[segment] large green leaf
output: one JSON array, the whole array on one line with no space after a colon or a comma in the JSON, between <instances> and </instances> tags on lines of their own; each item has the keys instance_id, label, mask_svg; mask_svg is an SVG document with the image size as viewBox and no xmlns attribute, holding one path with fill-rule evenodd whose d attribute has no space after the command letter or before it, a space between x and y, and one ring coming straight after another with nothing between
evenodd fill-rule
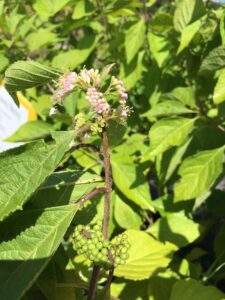
<instances>
[{"instance_id":1,"label":"large green leaf","mask_svg":"<svg viewBox=\"0 0 225 300\"><path fill-rule=\"evenodd\" d=\"M144 161L151 159L160 154L164 152L168 149L172 147L181 145L185 141L192 130L194 126L195 118L190 119L188 118L170 118L166 119L163 119L155 123L151 128L149 133L150 143L150 152L144 155L142 159Z\"/></svg>"},{"instance_id":2,"label":"large green leaf","mask_svg":"<svg viewBox=\"0 0 225 300\"><path fill-rule=\"evenodd\" d=\"M219 104L225 101L225 68L220 74L216 85L214 89L213 98L214 103Z\"/></svg>"},{"instance_id":3,"label":"large green leaf","mask_svg":"<svg viewBox=\"0 0 225 300\"><path fill-rule=\"evenodd\" d=\"M85 61L96 47L97 41L96 37L93 35L86 35L79 43L76 48L77 49L68 50L65 52L60 53L53 58L52 63L53 66L62 69L69 69L67 68L73 69L85 62Z\"/></svg>"},{"instance_id":4,"label":"large green leaf","mask_svg":"<svg viewBox=\"0 0 225 300\"><path fill-rule=\"evenodd\" d=\"M75 6L74 11L72 15L72 19L77 20L81 19L82 18L86 17L92 14L95 10L95 8L91 2L84 0L80 1L78 1Z\"/></svg>"},{"instance_id":5,"label":"large green leaf","mask_svg":"<svg viewBox=\"0 0 225 300\"><path fill-rule=\"evenodd\" d=\"M51 45L56 43L58 39L57 40L57 35L53 32L52 32L51 28L46 29L42 28L40 28L37 32L33 32L29 34L26 38L27 38L28 48L29 46L30 51L35 51L45 46L50 44Z\"/></svg>"},{"instance_id":6,"label":"large green leaf","mask_svg":"<svg viewBox=\"0 0 225 300\"><path fill-rule=\"evenodd\" d=\"M177 5L174 14L174 26L176 30L182 32L182 31L187 25L201 17L204 12L204 8L203 1L201 0L179 0L181 1L177 1Z\"/></svg>"},{"instance_id":7,"label":"large green leaf","mask_svg":"<svg viewBox=\"0 0 225 300\"><path fill-rule=\"evenodd\" d=\"M152 274L160 269L167 267L174 253L177 248L172 244L168 243L163 244L157 241L146 233L144 232L132 230L125 231L128 236L128 240L131 246L129 250L129 257L125 265L121 265L115 268L115 276L119 277L123 277L127 279L134 280L141 280L149 278Z\"/></svg>"},{"instance_id":8,"label":"large green leaf","mask_svg":"<svg viewBox=\"0 0 225 300\"><path fill-rule=\"evenodd\" d=\"M154 209L151 203L151 198L148 185L145 177L143 173L143 170L140 166L139 168L131 161L125 160L125 155L113 154L111 158L112 170L113 179L115 183L118 188L127 198L131 200L142 208L147 209L154 211Z\"/></svg>"},{"instance_id":9,"label":"large green leaf","mask_svg":"<svg viewBox=\"0 0 225 300\"><path fill-rule=\"evenodd\" d=\"M62 9L69 1L70 0L36 0L34 4L33 3L33 7L38 14L48 17L52 16Z\"/></svg>"},{"instance_id":10,"label":"large green leaf","mask_svg":"<svg viewBox=\"0 0 225 300\"><path fill-rule=\"evenodd\" d=\"M198 152L198 153L185 159L179 168L178 173L181 177L180 181L175 184L174 191L175 199L176 201L193 199L199 196L209 190L212 186L218 177L221 173L223 169L224 146L216 149Z\"/></svg>"},{"instance_id":11,"label":"large green leaf","mask_svg":"<svg viewBox=\"0 0 225 300\"><path fill-rule=\"evenodd\" d=\"M204 59L200 67L199 73L212 73L221 68L225 67L225 45L224 45L213 49Z\"/></svg>"},{"instance_id":12,"label":"large green leaf","mask_svg":"<svg viewBox=\"0 0 225 300\"><path fill-rule=\"evenodd\" d=\"M61 160L65 152L69 149L71 140L73 139L73 134L70 132L56 132L52 135L54 140L55 141L47 145L43 140L24 145L7 151L0 154L0 199L0 220L1 220L12 212L18 209L21 209L22 206L46 178L48 176L52 173Z\"/></svg>"},{"instance_id":13,"label":"large green leaf","mask_svg":"<svg viewBox=\"0 0 225 300\"><path fill-rule=\"evenodd\" d=\"M177 54L179 54L181 52L188 46L195 35L199 30L202 22L202 19L200 19L196 21L185 27L183 31L182 31L180 43L178 50L177 49Z\"/></svg>"},{"instance_id":14,"label":"large green leaf","mask_svg":"<svg viewBox=\"0 0 225 300\"><path fill-rule=\"evenodd\" d=\"M144 114L142 115L145 116L150 120L155 117L161 117L166 116L177 115L188 114L193 113L193 111L189 109L182 103L176 100L165 100L165 101L157 103L148 111Z\"/></svg>"},{"instance_id":15,"label":"large green leaf","mask_svg":"<svg viewBox=\"0 0 225 300\"><path fill-rule=\"evenodd\" d=\"M57 70L34 61L18 61L13 64L6 70L5 75L5 86L8 91L18 91L32 87L48 83L54 79L56 79L60 76L60 72Z\"/></svg>"},{"instance_id":16,"label":"large green leaf","mask_svg":"<svg viewBox=\"0 0 225 300\"><path fill-rule=\"evenodd\" d=\"M173 213L159 219L150 227L149 226L148 232L152 234L157 239L162 242L168 241L175 244L176 246L181 247L185 246L190 243L191 243L199 237L202 232L202 228L199 224L188 218L182 213Z\"/></svg>"},{"instance_id":17,"label":"large green leaf","mask_svg":"<svg viewBox=\"0 0 225 300\"><path fill-rule=\"evenodd\" d=\"M6 139L4 140L7 142L22 142L34 140L39 138L44 137L50 134L54 130L53 126L48 123L38 120L34 121L31 121L24 124L12 135Z\"/></svg>"},{"instance_id":18,"label":"large green leaf","mask_svg":"<svg viewBox=\"0 0 225 300\"><path fill-rule=\"evenodd\" d=\"M132 61L130 64L126 64L124 61L120 66L120 75L121 81L122 79L127 90L131 90L129 89L133 88L140 78L142 74L144 67L143 63L144 51L142 51L138 53L138 54Z\"/></svg>"},{"instance_id":19,"label":"large green leaf","mask_svg":"<svg viewBox=\"0 0 225 300\"><path fill-rule=\"evenodd\" d=\"M171 296L169 299L172 300L204 300L221 300L225 299L225 294L224 294L216 288L212 286L208 286L208 287L202 285L201 283L192 279L188 281L179 281L173 285Z\"/></svg>"},{"instance_id":20,"label":"large green leaf","mask_svg":"<svg viewBox=\"0 0 225 300\"><path fill-rule=\"evenodd\" d=\"M33 283L37 277L46 265L54 252L55 252L72 220L77 209L76 205L69 206L62 206L43 210L39 210L24 212L9 218L10 224L7 220L12 231L14 225L16 231L17 229L23 230L17 235L0 244L0 298L3 300L18 300ZM30 224L24 230L17 228L23 225L27 219ZM8 227L6 230L10 230Z\"/></svg>"},{"instance_id":21,"label":"large green leaf","mask_svg":"<svg viewBox=\"0 0 225 300\"><path fill-rule=\"evenodd\" d=\"M147 38L148 36L148 41L151 53L155 59L159 67L161 68L168 59L170 56L170 52L168 40L166 38L159 35L154 34L153 32L149 32Z\"/></svg>"},{"instance_id":22,"label":"large green leaf","mask_svg":"<svg viewBox=\"0 0 225 300\"><path fill-rule=\"evenodd\" d=\"M145 23L143 18L129 28L125 36L125 46L127 63L129 64L133 59L138 52L138 51L141 47L144 41L145 29Z\"/></svg>"}]
</instances>

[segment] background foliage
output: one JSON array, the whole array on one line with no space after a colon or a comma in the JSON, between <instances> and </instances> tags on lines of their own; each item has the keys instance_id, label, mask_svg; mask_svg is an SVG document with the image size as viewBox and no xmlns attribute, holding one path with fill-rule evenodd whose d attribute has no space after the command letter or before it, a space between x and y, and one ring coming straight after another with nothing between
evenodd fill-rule
<instances>
[{"instance_id":1,"label":"background foliage","mask_svg":"<svg viewBox=\"0 0 225 300\"><path fill-rule=\"evenodd\" d=\"M130 254L127 264L116 268L111 289L111 299L138 300L180 300L225 299L225 227L224 176L225 114L225 7L210 1L194 0L161 1L111 0L88 1L52 0L21 1L0 1L0 71L3 79L5 69L16 60L34 60L56 68L62 71L79 69L83 66L102 69L107 64L116 63L113 71L124 81L133 110L128 122L126 132L112 125L110 131L112 174L114 180L110 229L111 238L126 230L131 245ZM72 137L70 130L75 116L87 106L82 94L75 92L64 100L64 112L50 117L52 81L48 85L27 89L24 93L38 113L39 120L24 124L8 141L33 141L20 147L0 154L0 230L1 234L0 255L0 296L2 300L83 299L90 275L90 269L72 249L69 237L77 224L86 224L95 218L102 217L103 205L102 198L97 198L79 210L75 202L95 187L102 184L102 163L98 154L81 149L66 157ZM19 87L23 90L28 87L23 76ZM97 137L90 137L88 141L98 143ZM97 298L103 299L100 286ZM11 68L8 75L15 76ZM42 139L50 135L51 139Z\"/></svg>"}]
</instances>

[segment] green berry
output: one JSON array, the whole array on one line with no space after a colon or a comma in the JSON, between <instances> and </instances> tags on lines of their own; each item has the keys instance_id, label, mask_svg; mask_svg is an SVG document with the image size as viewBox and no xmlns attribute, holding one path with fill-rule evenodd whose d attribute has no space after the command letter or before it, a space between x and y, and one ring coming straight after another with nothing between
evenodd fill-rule
<instances>
[{"instance_id":1,"label":"green berry","mask_svg":"<svg viewBox=\"0 0 225 300\"><path fill-rule=\"evenodd\" d=\"M85 253L88 249L88 245L86 243L85 245L83 245L82 249Z\"/></svg>"},{"instance_id":2,"label":"green berry","mask_svg":"<svg viewBox=\"0 0 225 300\"><path fill-rule=\"evenodd\" d=\"M121 263L121 259L119 257L115 257L115 264L118 265Z\"/></svg>"},{"instance_id":3,"label":"green berry","mask_svg":"<svg viewBox=\"0 0 225 300\"><path fill-rule=\"evenodd\" d=\"M130 256L126 253L122 253L121 255L120 253L120 258L123 260L125 260Z\"/></svg>"},{"instance_id":4,"label":"green berry","mask_svg":"<svg viewBox=\"0 0 225 300\"><path fill-rule=\"evenodd\" d=\"M106 248L102 248L101 251L102 254L107 255L108 255L108 249Z\"/></svg>"},{"instance_id":5,"label":"green berry","mask_svg":"<svg viewBox=\"0 0 225 300\"><path fill-rule=\"evenodd\" d=\"M110 245L109 241L105 240L103 241L103 245L105 248L109 247L109 243Z\"/></svg>"},{"instance_id":6,"label":"green berry","mask_svg":"<svg viewBox=\"0 0 225 300\"><path fill-rule=\"evenodd\" d=\"M80 243L82 246L86 244L86 239L82 237L82 240L81 238Z\"/></svg>"},{"instance_id":7,"label":"green berry","mask_svg":"<svg viewBox=\"0 0 225 300\"><path fill-rule=\"evenodd\" d=\"M96 231L101 231L101 226L97 225L96 225L92 228Z\"/></svg>"},{"instance_id":8,"label":"green berry","mask_svg":"<svg viewBox=\"0 0 225 300\"><path fill-rule=\"evenodd\" d=\"M103 246L102 242L98 242L98 244L96 244L96 248L99 249L101 249Z\"/></svg>"},{"instance_id":9,"label":"green berry","mask_svg":"<svg viewBox=\"0 0 225 300\"><path fill-rule=\"evenodd\" d=\"M83 229L83 225L79 225L75 228L79 231L82 231Z\"/></svg>"},{"instance_id":10,"label":"green berry","mask_svg":"<svg viewBox=\"0 0 225 300\"><path fill-rule=\"evenodd\" d=\"M92 239L92 243L96 245L99 241L100 240L96 237L95 237L93 238Z\"/></svg>"},{"instance_id":11,"label":"green berry","mask_svg":"<svg viewBox=\"0 0 225 300\"><path fill-rule=\"evenodd\" d=\"M128 237L127 234L122 234L122 239L127 240Z\"/></svg>"},{"instance_id":12,"label":"green berry","mask_svg":"<svg viewBox=\"0 0 225 300\"><path fill-rule=\"evenodd\" d=\"M95 249L95 245L93 244L88 244L87 247L88 245L88 250L92 250Z\"/></svg>"}]
</instances>

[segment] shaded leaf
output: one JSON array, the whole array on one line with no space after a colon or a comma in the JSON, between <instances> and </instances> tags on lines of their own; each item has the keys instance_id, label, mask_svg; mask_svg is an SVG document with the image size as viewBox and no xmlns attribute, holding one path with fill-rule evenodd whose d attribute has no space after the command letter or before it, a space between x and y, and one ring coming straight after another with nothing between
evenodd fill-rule
<instances>
[{"instance_id":1,"label":"shaded leaf","mask_svg":"<svg viewBox=\"0 0 225 300\"><path fill-rule=\"evenodd\" d=\"M204 59L201 64L199 72L202 73L212 73L221 68L225 67L225 47L224 45L213 49Z\"/></svg>"},{"instance_id":2,"label":"shaded leaf","mask_svg":"<svg viewBox=\"0 0 225 300\"><path fill-rule=\"evenodd\" d=\"M225 68L220 74L216 85L214 89L213 98L214 103L219 104L225 101Z\"/></svg>"}]
</instances>

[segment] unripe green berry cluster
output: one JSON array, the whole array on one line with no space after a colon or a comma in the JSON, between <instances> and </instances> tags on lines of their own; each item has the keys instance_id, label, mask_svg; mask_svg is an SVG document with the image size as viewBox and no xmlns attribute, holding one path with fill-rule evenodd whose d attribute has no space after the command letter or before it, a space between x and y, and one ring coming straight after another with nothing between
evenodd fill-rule
<instances>
[{"instance_id":1,"label":"unripe green berry cluster","mask_svg":"<svg viewBox=\"0 0 225 300\"><path fill-rule=\"evenodd\" d=\"M104 239L102 232L102 223L103 222L99 221L92 225L82 226L84 225L78 225L75 229L73 236L73 244L74 248L78 254L83 255L89 260L95 264L107 268L115 267L122 264L125 264L128 257L128 250L130 246L127 240L127 235L123 234L116 237L116 238L113 242Z\"/></svg>"}]
</instances>

